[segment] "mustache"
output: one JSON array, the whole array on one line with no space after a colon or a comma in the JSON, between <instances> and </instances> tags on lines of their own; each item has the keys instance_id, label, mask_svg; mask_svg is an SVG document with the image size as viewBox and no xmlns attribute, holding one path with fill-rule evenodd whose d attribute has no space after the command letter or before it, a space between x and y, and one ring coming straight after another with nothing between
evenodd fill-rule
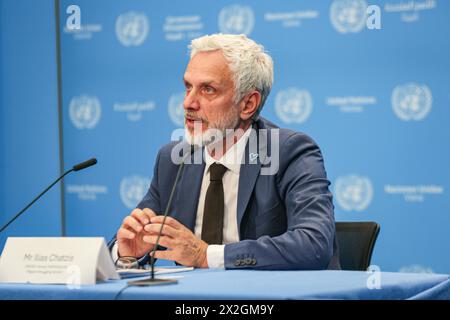
<instances>
[{"instance_id":1,"label":"mustache","mask_svg":"<svg viewBox=\"0 0 450 320\"><path fill-rule=\"evenodd\" d=\"M201 121L207 123L208 123L208 120L205 118L198 116L195 112L187 111L185 113L185 118L188 118L195 121Z\"/></svg>"}]
</instances>

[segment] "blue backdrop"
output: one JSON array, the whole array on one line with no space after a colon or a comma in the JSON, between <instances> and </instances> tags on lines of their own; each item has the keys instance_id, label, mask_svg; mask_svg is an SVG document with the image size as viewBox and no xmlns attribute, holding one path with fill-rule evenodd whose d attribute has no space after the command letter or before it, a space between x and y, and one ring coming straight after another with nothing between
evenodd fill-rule
<instances>
[{"instance_id":1,"label":"blue backdrop","mask_svg":"<svg viewBox=\"0 0 450 320\"><path fill-rule=\"evenodd\" d=\"M123 219L144 195L150 182L156 153L161 146L169 141L173 130L182 126L183 72L188 61L187 46L192 38L211 33L245 33L265 47L273 57L275 65L275 82L262 115L282 126L305 132L317 141L323 152L333 193L337 220L374 220L382 225L372 262L384 271L406 271L450 273L450 259L446 257L450 247L449 147L450 129L446 124L450 118L450 39L447 34L450 29L450 2L441 0L406 1L402 0L376 1L354 0L313 1L167 1L62 1L60 3L62 73L63 159L66 167L95 155L100 163L95 167L67 178L65 188L67 235L112 237ZM75 3L81 8L81 30L70 30L66 27L67 7ZM56 68L49 62L50 74ZM5 160L16 159L5 154Z\"/></svg>"},{"instance_id":2,"label":"blue backdrop","mask_svg":"<svg viewBox=\"0 0 450 320\"><path fill-rule=\"evenodd\" d=\"M39 1L39 5L34 1L0 0L0 225L2 225L30 201L54 179L59 175L58 119L55 26L55 14L53 1ZM0 235L0 248L3 249L5 239L9 236L61 236L60 190L57 186L51 190L34 206L29 209L27 216L19 219Z\"/></svg>"}]
</instances>

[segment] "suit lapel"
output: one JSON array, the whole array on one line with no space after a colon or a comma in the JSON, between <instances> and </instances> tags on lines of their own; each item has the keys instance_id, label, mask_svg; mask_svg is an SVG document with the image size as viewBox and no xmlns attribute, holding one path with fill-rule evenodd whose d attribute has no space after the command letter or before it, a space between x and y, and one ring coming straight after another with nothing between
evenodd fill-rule
<instances>
[{"instance_id":1,"label":"suit lapel","mask_svg":"<svg viewBox=\"0 0 450 320\"><path fill-rule=\"evenodd\" d=\"M265 159L267 147L266 135L259 136L258 131L259 131L256 125L254 125L251 133L248 139L244 156L244 162L241 166L240 170L237 209L237 221L240 239L241 237L241 223L256 182L260 172L261 166Z\"/></svg>"},{"instance_id":2,"label":"suit lapel","mask_svg":"<svg viewBox=\"0 0 450 320\"><path fill-rule=\"evenodd\" d=\"M184 171L180 179L178 188L175 200L176 206L173 206L172 212L174 217L180 222L194 232L198 203L205 165L203 158L203 148L194 153L193 157L197 162L200 158L202 163L196 164L191 158L191 164L185 164Z\"/></svg>"}]
</instances>

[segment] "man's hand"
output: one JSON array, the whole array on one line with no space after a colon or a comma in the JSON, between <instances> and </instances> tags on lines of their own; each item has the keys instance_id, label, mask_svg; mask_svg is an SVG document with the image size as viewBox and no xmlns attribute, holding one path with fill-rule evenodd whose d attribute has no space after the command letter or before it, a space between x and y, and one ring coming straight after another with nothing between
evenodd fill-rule
<instances>
[{"instance_id":1,"label":"man's hand","mask_svg":"<svg viewBox=\"0 0 450 320\"><path fill-rule=\"evenodd\" d=\"M151 250L153 249L153 245L148 243L143 240L144 235L145 236L150 234L145 231L144 227L150 223L150 219L157 215L149 208L146 208L142 210L138 209L134 209L129 216L124 219L122 225L118 231L117 234L118 252L121 257L127 256L139 258L143 256Z\"/></svg>"},{"instance_id":2,"label":"man's hand","mask_svg":"<svg viewBox=\"0 0 450 320\"><path fill-rule=\"evenodd\" d=\"M166 247L168 250L155 252L155 258L165 259L175 261L185 266L190 266L200 268L208 268L207 260L207 256L206 256L208 244L195 236L191 231L175 219L171 217L167 217L163 227L161 236L159 240L159 245ZM157 236L160 230L164 217L165 216L156 216L151 219L151 224L145 226L145 231L151 234L149 235L144 235L143 240L147 243L153 245L156 243Z\"/></svg>"}]
</instances>

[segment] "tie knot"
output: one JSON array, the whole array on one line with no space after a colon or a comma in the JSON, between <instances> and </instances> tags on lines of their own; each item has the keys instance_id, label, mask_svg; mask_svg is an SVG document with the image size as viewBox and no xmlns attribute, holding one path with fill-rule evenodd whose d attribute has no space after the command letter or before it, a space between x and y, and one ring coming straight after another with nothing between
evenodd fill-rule
<instances>
[{"instance_id":1,"label":"tie knot","mask_svg":"<svg viewBox=\"0 0 450 320\"><path fill-rule=\"evenodd\" d=\"M210 181L221 181L223 176L228 169L224 166L221 164L217 163L213 163L210 167Z\"/></svg>"}]
</instances>

